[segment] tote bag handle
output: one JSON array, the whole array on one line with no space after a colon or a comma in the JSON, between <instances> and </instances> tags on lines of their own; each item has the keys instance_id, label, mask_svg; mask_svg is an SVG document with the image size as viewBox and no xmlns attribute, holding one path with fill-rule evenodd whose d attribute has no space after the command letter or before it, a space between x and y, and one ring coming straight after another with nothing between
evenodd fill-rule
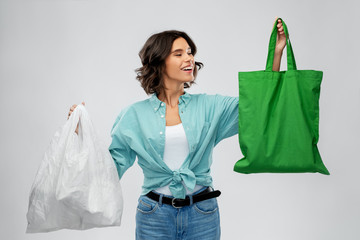
<instances>
[{"instance_id":1,"label":"tote bag handle","mask_svg":"<svg viewBox=\"0 0 360 240\"><path fill-rule=\"evenodd\" d=\"M285 36L286 36L287 59L287 70L297 70L296 64L291 44L287 27L285 23L281 18L280 18L279 17L274 24L272 32L270 39L267 58L266 69L265 71L272 71L275 49L276 45L277 33L277 29L278 19L282 21Z\"/></svg>"}]
</instances>

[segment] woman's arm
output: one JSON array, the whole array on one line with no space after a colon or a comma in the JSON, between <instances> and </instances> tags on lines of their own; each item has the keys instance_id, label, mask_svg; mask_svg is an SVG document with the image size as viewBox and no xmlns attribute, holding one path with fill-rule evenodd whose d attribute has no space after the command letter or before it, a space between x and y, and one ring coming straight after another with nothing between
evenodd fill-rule
<instances>
[{"instance_id":1,"label":"woman's arm","mask_svg":"<svg viewBox=\"0 0 360 240\"><path fill-rule=\"evenodd\" d=\"M280 69L281 59L283 50L286 45L286 36L285 36L281 20L279 18L278 21L277 27L278 29L277 34L277 38L275 51L273 65L273 71L279 71ZM277 20L277 17L276 18Z\"/></svg>"}]
</instances>

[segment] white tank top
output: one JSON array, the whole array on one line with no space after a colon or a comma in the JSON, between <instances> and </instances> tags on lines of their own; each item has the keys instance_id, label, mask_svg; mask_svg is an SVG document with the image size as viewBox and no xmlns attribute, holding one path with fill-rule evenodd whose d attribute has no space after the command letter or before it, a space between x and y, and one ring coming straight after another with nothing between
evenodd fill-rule
<instances>
[{"instance_id":1,"label":"white tank top","mask_svg":"<svg viewBox=\"0 0 360 240\"><path fill-rule=\"evenodd\" d=\"M171 126L166 126L165 137L164 160L168 167L173 171L179 169L182 165L189 153L188 143L182 123ZM172 196L172 194L169 188L170 183L169 185L155 189L156 192ZM186 190L186 194L191 194L201 189L203 187L197 184L193 191L189 191L183 183Z\"/></svg>"}]
</instances>

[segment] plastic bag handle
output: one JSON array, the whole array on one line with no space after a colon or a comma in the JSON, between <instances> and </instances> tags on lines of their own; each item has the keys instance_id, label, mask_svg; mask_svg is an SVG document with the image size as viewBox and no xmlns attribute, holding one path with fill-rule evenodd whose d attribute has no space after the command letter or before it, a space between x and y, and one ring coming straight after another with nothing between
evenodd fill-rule
<instances>
[{"instance_id":1,"label":"plastic bag handle","mask_svg":"<svg viewBox=\"0 0 360 240\"><path fill-rule=\"evenodd\" d=\"M297 70L295 59L292 47L290 40L288 31L287 27L285 23L281 18L278 18L275 22L273 28L269 43L268 53L266 67L266 71L272 71L273 64L275 51L277 35L277 28L278 20L280 19L282 22L285 36L286 36L287 59L287 70Z\"/></svg>"},{"instance_id":2,"label":"plastic bag handle","mask_svg":"<svg viewBox=\"0 0 360 240\"><path fill-rule=\"evenodd\" d=\"M81 117L83 114L85 110L85 108L82 104L78 104L80 105L77 105L73 112L70 116L68 120L68 122L69 120L71 125L70 129L72 133L76 133L75 132L78 122L79 124L81 120Z\"/></svg>"}]
</instances>

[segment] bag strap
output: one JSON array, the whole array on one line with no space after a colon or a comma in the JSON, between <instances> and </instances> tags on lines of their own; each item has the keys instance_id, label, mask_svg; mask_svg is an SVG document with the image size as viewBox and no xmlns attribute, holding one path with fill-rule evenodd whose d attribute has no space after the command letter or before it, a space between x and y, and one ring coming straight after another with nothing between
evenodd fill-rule
<instances>
[{"instance_id":1,"label":"bag strap","mask_svg":"<svg viewBox=\"0 0 360 240\"><path fill-rule=\"evenodd\" d=\"M287 27L285 23L281 18L278 18L274 24L272 32L269 43L268 54L267 58L266 69L265 71L272 71L273 64L275 51L277 35L277 29L278 19L282 21L285 37L286 36L287 59L287 70L297 70L296 64L294 56L293 51L289 37L289 35Z\"/></svg>"},{"instance_id":2,"label":"bag strap","mask_svg":"<svg viewBox=\"0 0 360 240\"><path fill-rule=\"evenodd\" d=\"M71 132L75 132L76 128L78 123L80 123L79 128L83 121L83 115L87 114L86 113L85 107L81 104L79 104L74 110L67 121L70 125L70 130Z\"/></svg>"}]
</instances>

